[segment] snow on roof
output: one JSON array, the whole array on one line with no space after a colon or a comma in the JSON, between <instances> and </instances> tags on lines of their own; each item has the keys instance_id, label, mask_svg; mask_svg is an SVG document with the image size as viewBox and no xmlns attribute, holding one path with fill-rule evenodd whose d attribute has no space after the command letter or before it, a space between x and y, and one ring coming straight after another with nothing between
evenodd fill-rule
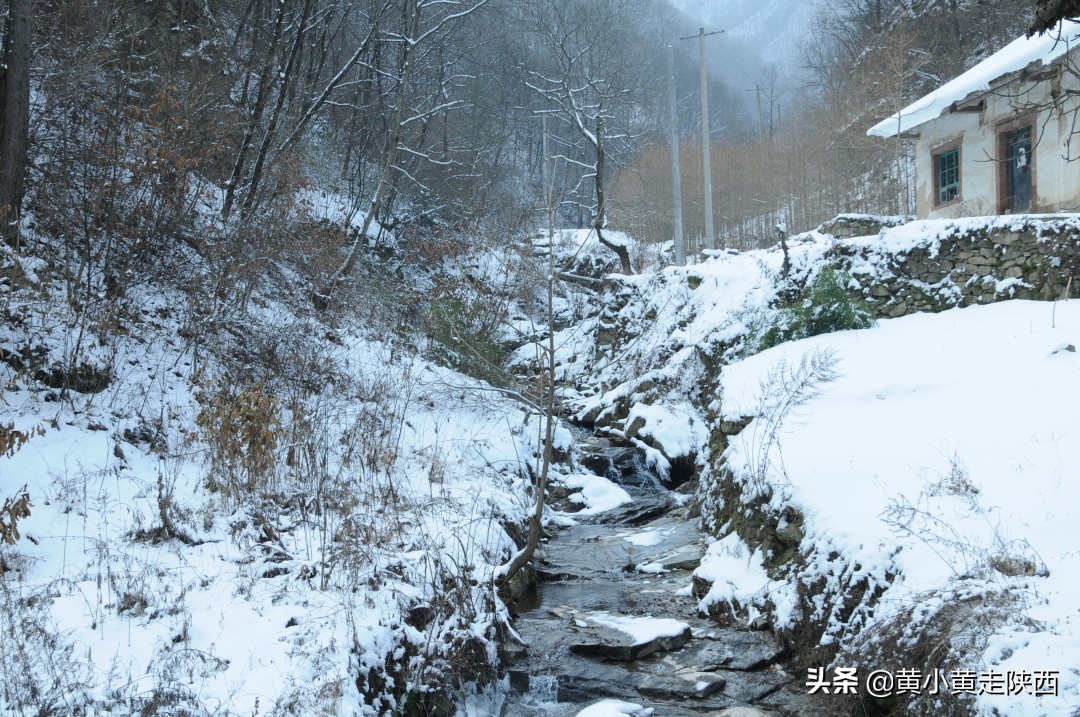
<instances>
[{"instance_id":1,"label":"snow on roof","mask_svg":"<svg viewBox=\"0 0 1080 717\"><path fill-rule=\"evenodd\" d=\"M866 134L873 136L890 137L905 133L941 115L949 106L973 93L988 90L991 82L1004 75L1021 69L1036 61L1048 64L1080 43L1080 22L1063 21L1059 31L1031 37L1021 37L962 74L888 118L870 128Z\"/></svg>"}]
</instances>

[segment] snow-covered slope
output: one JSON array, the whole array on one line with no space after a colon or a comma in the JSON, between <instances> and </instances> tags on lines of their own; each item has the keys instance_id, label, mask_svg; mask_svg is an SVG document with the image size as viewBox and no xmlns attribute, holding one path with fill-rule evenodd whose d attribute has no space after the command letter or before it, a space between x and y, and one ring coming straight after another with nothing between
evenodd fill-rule
<instances>
[{"instance_id":1,"label":"snow-covered slope","mask_svg":"<svg viewBox=\"0 0 1080 717\"><path fill-rule=\"evenodd\" d=\"M979 695L978 714L1070 715L1080 697L1080 618L1076 597L1080 589L1080 559L1074 545L1080 514L1080 424L1074 408L1080 400L1080 300L1056 303L1016 301L887 320L874 329L825 335L783 345L724 368L722 380L724 418L758 415L731 443L725 461L748 495L766 493L775 508L794 507L805 516L803 550L818 556L797 581L742 583L750 592L739 594L722 578L705 601L772 602L780 628L809 617L828 621L827 633L851 652L836 661L869 669L890 667L869 662L865 654L883 655L896 646L876 643L898 639L912 647L940 621L950 621L949 608L957 600L972 601L971 611L958 620L969 633L942 644L932 663L907 667L1007 674L1054 670L1059 694L1034 695L1032 688L1005 695ZM821 593L841 595L830 554L837 554L883 593L875 605L845 616L839 604L817 603L817 616L800 614L798 590L818 577L827 583ZM806 356L826 356L837 377L804 402L787 404L785 420L777 424ZM705 571L720 579L719 564Z\"/></svg>"},{"instance_id":2,"label":"snow-covered slope","mask_svg":"<svg viewBox=\"0 0 1080 717\"><path fill-rule=\"evenodd\" d=\"M384 715L406 703L450 699L452 690L482 679L495 663L496 633L507 614L493 590L492 573L515 549L505 528L522 522L530 507L522 463L535 454L537 431L521 408L480 382L421 358L412 345L364 317L344 315L325 323L307 307L256 291L238 324L223 332L191 320L183 292L132 286L111 315L80 316L65 299L61 281L46 265L8 253L5 257L1 436L27 436L0 456L0 502L27 492L30 516L17 515L17 539L0 549L0 714L309 715ZM75 359L104 373L106 385L51 389L47 367L69 365Z\"/></svg>"},{"instance_id":3,"label":"snow-covered slope","mask_svg":"<svg viewBox=\"0 0 1080 717\"><path fill-rule=\"evenodd\" d=\"M1007 301L1008 291L955 296L935 308L978 301L998 303L919 314L909 305L899 318L881 318L875 327L803 338L755 354L762 332L784 320L780 306L827 268L878 314L888 314L898 270L929 284L987 246L994 263L1023 235L1031 240L1023 265L1045 263L1049 297L1076 286L1053 272L1074 264L1078 244L1072 217L916 222L870 236L841 239L815 232L791 239L791 280L783 290L780 250L717 254L693 266L607 280L600 317L579 326L596 350L567 339L561 360L580 393L572 397L580 418L642 447L661 469L691 460L701 483L702 515L717 537L697 575L703 609L773 625L806 664L826 669L858 667L862 681L874 670L920 670L920 681L939 680L940 695L923 688L900 696L906 714L961 714L1071 717L1080 699L1080 614L1075 597L1080 566L1075 555L1080 428L1074 409L1080 398L1080 301ZM990 283L1004 271L999 263L976 270L968 285ZM1021 225L1036 220L1056 229L1047 233ZM969 673L975 681L970 694L963 685ZM1000 680L1013 684L997 695ZM844 281L844 268L858 280Z\"/></svg>"}]
</instances>

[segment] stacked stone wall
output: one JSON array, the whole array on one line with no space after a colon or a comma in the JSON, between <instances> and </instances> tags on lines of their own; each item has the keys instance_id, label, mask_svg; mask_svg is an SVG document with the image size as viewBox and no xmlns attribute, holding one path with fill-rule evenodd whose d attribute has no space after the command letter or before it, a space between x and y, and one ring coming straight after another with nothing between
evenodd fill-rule
<instances>
[{"instance_id":1,"label":"stacked stone wall","mask_svg":"<svg viewBox=\"0 0 1080 717\"><path fill-rule=\"evenodd\" d=\"M1009 299L1055 300L1080 297L1080 221L1074 216L1057 218L1024 218L990 221L982 225L962 222L940 229L932 240L916 244L906 251L888 251L890 229L883 230L879 241L858 240L838 243L835 252L840 267L849 274L868 303L879 317L897 317L917 312L936 311Z\"/></svg>"}]
</instances>

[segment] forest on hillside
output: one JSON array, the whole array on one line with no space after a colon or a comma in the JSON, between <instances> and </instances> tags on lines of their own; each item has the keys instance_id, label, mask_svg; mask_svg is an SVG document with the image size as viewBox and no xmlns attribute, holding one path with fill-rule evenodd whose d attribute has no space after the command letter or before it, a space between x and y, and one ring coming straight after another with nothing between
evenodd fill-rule
<instances>
[{"instance_id":1,"label":"forest on hillside","mask_svg":"<svg viewBox=\"0 0 1080 717\"><path fill-rule=\"evenodd\" d=\"M246 0L238 3L213 0L9 0L4 3L4 124L2 197L9 208L8 242L16 243L13 214L23 217L22 241L43 240L58 251L83 255L87 280L105 293L119 291L126 279L168 269L169 244L185 242L224 263L241 254L250 264L300 249L313 290L326 291L338 280L350 243L311 231L299 200L304 188L335 192L348 199L348 213L404 235L451 233L510 237L537 227L544 116L548 118L561 223L567 226L615 226L653 243L667 241L672 232L668 46L673 45L687 236L699 242L703 230L697 42L678 42L697 28L662 0ZM845 0L823 4L802 42L804 87L777 84L775 66L745 80L756 92L709 79L715 220L723 244L742 247L775 241L772 227L782 218L792 231L807 229L839 212L905 213L910 210L911 166L906 145L865 138L866 127L1020 35L1031 21L1031 4L1022 0Z\"/></svg>"}]
</instances>

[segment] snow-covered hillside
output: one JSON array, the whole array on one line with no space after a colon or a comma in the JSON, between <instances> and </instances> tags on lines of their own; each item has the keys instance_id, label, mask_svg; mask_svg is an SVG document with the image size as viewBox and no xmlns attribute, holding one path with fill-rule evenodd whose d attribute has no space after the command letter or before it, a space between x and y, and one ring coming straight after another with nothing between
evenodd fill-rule
<instances>
[{"instance_id":1,"label":"snow-covered hillside","mask_svg":"<svg viewBox=\"0 0 1080 717\"><path fill-rule=\"evenodd\" d=\"M742 606L770 606L781 630L807 618L827 621L826 637L843 643L835 665L873 669L895 668L1028 675L1051 670L1057 679L1056 694L1034 694L1034 686L1011 686L1008 694L961 695L959 699L978 701L978 714L1070 715L1080 697L1080 618L1077 608L1079 561L1072 541L1080 515L1080 487L1075 480L1080 460L1080 424L1073 410L1080 398L1080 300L1057 303L1017 301L886 320L873 329L829 334L782 345L724 368L721 385L724 419L757 416L732 441L725 459L747 498L764 493L778 513L793 506L804 516L802 550L814 556L796 580L731 580L721 563L704 568L716 581L705 602L737 600ZM838 583L857 576L837 572L840 564L882 592L878 600L846 615L842 604L825 601L807 606L798 591L820 578L822 595L843 595ZM941 630L946 637L924 664L903 665L900 655L936 638ZM793 401L798 382L815 383L813 392ZM717 543L714 554L722 560L730 547ZM815 378L807 357L823 362Z\"/></svg>"},{"instance_id":2,"label":"snow-covered hillside","mask_svg":"<svg viewBox=\"0 0 1080 717\"><path fill-rule=\"evenodd\" d=\"M452 714L481 681L497 679L498 647L509 617L492 579L511 554L530 506L529 466L538 454L538 421L500 389L431 361L433 337L397 333L403 320L314 311L287 281L262 283L214 325L180 288L138 284L100 313L81 312L46 259L9 250L2 258L5 322L0 338L4 402L0 530L0 626L4 709L15 716L45 708L60 713L377 715L426 710ZM880 316L897 310L878 289L954 265L950 281L981 286L1038 250L1056 269L1071 267L1075 217L920 223L845 240L818 231L790 239L788 272L782 251L714 252L695 265L599 279L614 257L586 232L564 231L556 244L556 273L565 283L554 305L560 394L579 420L641 450L663 477L699 483L696 509L716 537L686 594L696 595L704 612L774 629L802 666L833 670L919 670L921 678L942 680L945 693L905 692L907 714L961 714L1071 717L1080 699L1080 659L1073 536L1080 493L1071 480L1080 461L1073 408L1080 399L1080 301L1010 301L944 311L880 319L874 327L802 337L836 320L869 325L871 301ZM509 360L523 377L534 370L547 342L533 276L501 277L518 254L497 247L478 257L447 258L438 277L380 258L360 271L363 292L401 280L440 297L451 335L507 282L526 296L496 333L524 344ZM590 516L634 499L602 478L559 468L555 483ZM993 301L1010 292L955 290L940 300ZM981 254L997 233L1012 237L1000 253ZM466 344L454 339L440 348L444 359ZM601 713L631 708L614 701L594 706ZM565 456L571 436L560 429L557 449ZM974 694L952 681L971 674ZM892 222L863 216L858 226Z\"/></svg>"},{"instance_id":3,"label":"snow-covered hillside","mask_svg":"<svg viewBox=\"0 0 1080 717\"><path fill-rule=\"evenodd\" d=\"M194 322L184 293L160 287L131 287L112 315L80 316L65 299L61 281L45 264L10 252L5 255L5 320L1 334L5 453L0 460L0 500L27 496L30 515L5 511L0 522L12 544L0 546L1 713L205 715L380 715L454 699L454 692L492 676L506 610L494 591L492 573L515 549L508 532L525 519L530 500L524 463L536 454L537 431L519 405L491 391L488 385L433 363L373 319L348 314L322 320L280 285L255 292L240 321L223 330Z\"/></svg>"},{"instance_id":4,"label":"snow-covered hillside","mask_svg":"<svg viewBox=\"0 0 1080 717\"><path fill-rule=\"evenodd\" d=\"M857 668L864 698L872 671L919 670L920 688L899 690L902 714L1072 715L1080 701L1080 642L1074 543L1080 438L1074 407L1080 398L1080 300L1006 301L1011 292L993 289L1012 268L1020 235L1032 248L1019 262L1053 268L1017 279L1026 292L1037 280L1051 297L1075 289L1063 267L1074 267L1078 248L1072 216L911 223L876 235L842 239L815 231L790 241L790 275L784 279L781 251L717 252L697 265L608 280L601 316L565 333L562 367L578 388L572 399L579 418L642 448L659 468L701 480L702 515L717 537L698 573L702 610L775 628L805 665L818 667L829 680L837 668ZM918 314L912 302L897 312L888 287L901 291L900 280L942 287L965 271L946 305L986 304ZM801 337L821 317L848 323L872 310L879 318L873 327Z\"/></svg>"}]
</instances>

